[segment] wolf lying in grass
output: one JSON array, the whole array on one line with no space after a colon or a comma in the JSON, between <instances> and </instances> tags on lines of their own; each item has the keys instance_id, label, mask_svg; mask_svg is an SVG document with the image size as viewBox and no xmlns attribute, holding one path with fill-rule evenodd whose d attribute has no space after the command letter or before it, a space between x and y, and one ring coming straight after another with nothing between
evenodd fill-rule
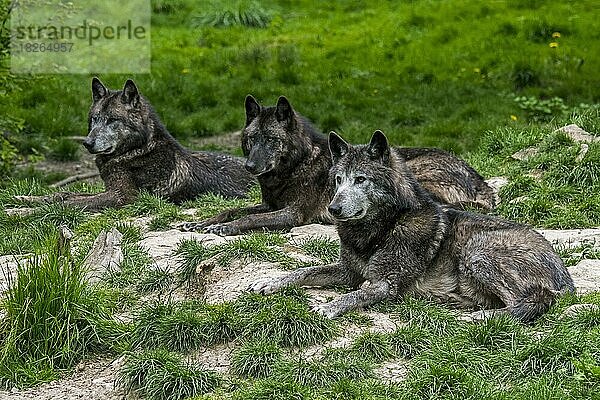
<instances>
[{"instance_id":1,"label":"wolf lying in grass","mask_svg":"<svg viewBox=\"0 0 600 400\"><path fill-rule=\"evenodd\" d=\"M139 92L133 81L127 80L122 91L108 90L97 77L92 79L93 102L88 117L88 135L83 143L89 152L96 155L96 164L106 188L105 192L97 194L58 193L47 196L18 196L20 200L32 202L63 202L69 205L84 207L89 210L98 210L108 207L117 207L133 202L141 191L146 191L176 203L180 203L208 192L230 197L243 197L256 180L244 169L243 159L212 152L192 152L182 147L168 132L149 103Z\"/></svg>"},{"instance_id":2,"label":"wolf lying in grass","mask_svg":"<svg viewBox=\"0 0 600 400\"><path fill-rule=\"evenodd\" d=\"M285 97L279 97L276 107L263 107L251 96L247 96L245 103L246 121L242 136L242 149L247 158L246 169L256 176L261 187L262 204L244 209L229 210L203 222L181 224L183 230L200 230L221 235L234 235L257 229L286 230L293 227L314 222L333 223L332 219L327 210L327 206L334 192L334 187L330 184L328 176L332 163L327 144L327 138L316 130L308 120L295 111ZM481 176L462 160L442 150L426 148L394 148L394 153L403 158L417 180L436 201L461 207L468 205L490 211L494 206L494 195ZM233 221L227 222L240 214L248 215Z\"/></svg>"},{"instance_id":3,"label":"wolf lying in grass","mask_svg":"<svg viewBox=\"0 0 600 400\"><path fill-rule=\"evenodd\" d=\"M256 292L270 294L287 285L325 286L330 285L346 285L358 289L319 306L315 309L330 318L357 308L367 306L382 300L408 295L427 298L463 308L492 309L511 314L523 322L532 321L546 311L558 295L575 290L573 282L560 257L540 234L524 226L495 217L466 212L436 203L417 181L404 160L390 148L383 133L376 130L369 145L350 146L334 133L330 134L329 143L334 163L331 173L336 189L328 210L336 218L341 244L341 257L337 264L299 269L282 278L256 282L250 289Z\"/></svg>"}]
</instances>

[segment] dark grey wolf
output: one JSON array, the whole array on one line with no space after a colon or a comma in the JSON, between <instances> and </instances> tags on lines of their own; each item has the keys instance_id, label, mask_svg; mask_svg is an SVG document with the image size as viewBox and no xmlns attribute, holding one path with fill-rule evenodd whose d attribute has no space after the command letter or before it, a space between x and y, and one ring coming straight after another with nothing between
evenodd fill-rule
<instances>
[{"instance_id":1,"label":"dark grey wolf","mask_svg":"<svg viewBox=\"0 0 600 400\"><path fill-rule=\"evenodd\" d=\"M83 144L89 152L96 155L96 164L106 188L105 192L93 195L66 193L59 193L48 196L20 196L22 200L37 202L48 202L62 201L68 205L81 206L89 210L98 210L108 207L118 207L133 202L141 191L146 191L178 204L208 192L230 197L243 197L256 180L244 169L244 161L240 158L212 152L192 152L181 146L168 132L149 103L140 93L133 80L127 80L122 90L108 90L97 77L92 79L92 103L88 118L88 134Z\"/></svg>"},{"instance_id":2,"label":"dark grey wolf","mask_svg":"<svg viewBox=\"0 0 600 400\"><path fill-rule=\"evenodd\" d=\"M256 229L287 230L293 227L314 222L334 223L326 208L335 190L327 177L332 164L326 137L315 129L309 121L294 110L288 100L282 96L274 107L263 107L250 95L245 99L246 121L242 136L242 149L247 159L245 168L258 178L262 195L262 204L250 208L230 210L200 223L187 223L180 226L185 230L203 230L221 235L233 235ZM394 148L395 152L404 159L416 178L431 194L435 200L461 207L469 205L488 210L494 208L494 193L481 176L462 160L442 150L425 148ZM241 214L246 215L236 220L227 222Z\"/></svg>"},{"instance_id":3,"label":"dark grey wolf","mask_svg":"<svg viewBox=\"0 0 600 400\"><path fill-rule=\"evenodd\" d=\"M573 282L560 257L540 234L524 226L495 217L473 213L438 204L419 184L403 159L390 149L383 133L376 131L369 145L350 146L334 133L330 134L329 142L334 162L331 174L336 186L335 194L329 206L330 213L335 216L341 243L341 256L337 264L299 269L282 278L257 282L250 287L253 291L268 294L290 284L313 286L346 285L358 289L315 308L329 318L386 299L411 295L453 305L461 308L496 309L502 313L509 313L524 322L532 321L546 311L558 295L574 290Z\"/></svg>"}]
</instances>

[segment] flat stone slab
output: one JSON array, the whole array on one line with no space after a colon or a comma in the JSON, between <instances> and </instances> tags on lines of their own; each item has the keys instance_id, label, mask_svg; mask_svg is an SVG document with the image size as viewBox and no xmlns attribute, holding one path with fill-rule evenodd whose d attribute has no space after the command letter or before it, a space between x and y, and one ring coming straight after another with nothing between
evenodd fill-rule
<instances>
[{"instance_id":1,"label":"flat stone slab","mask_svg":"<svg viewBox=\"0 0 600 400\"><path fill-rule=\"evenodd\" d=\"M288 240L297 242L311 238L315 238L318 237L332 240L339 241L339 237L337 233L336 227L333 225L309 224L311 225L306 225L292 228L289 233L285 234Z\"/></svg>"},{"instance_id":2,"label":"flat stone slab","mask_svg":"<svg viewBox=\"0 0 600 400\"><path fill-rule=\"evenodd\" d=\"M595 247L600 247L600 229L581 229L559 230L554 230L538 229L537 231L541 234L555 247L572 248L584 245L591 245Z\"/></svg>"},{"instance_id":3,"label":"flat stone slab","mask_svg":"<svg viewBox=\"0 0 600 400\"><path fill-rule=\"evenodd\" d=\"M225 243L234 237L226 238L211 234L204 234L193 232L185 232L175 229L165 231L154 231L146 233L143 238L138 244L146 250L160 269L165 269L171 272L176 270L179 259L173 254L181 241L193 239L208 245L216 245Z\"/></svg>"},{"instance_id":4,"label":"flat stone slab","mask_svg":"<svg viewBox=\"0 0 600 400\"><path fill-rule=\"evenodd\" d=\"M591 260L587 259L581 261L576 265L568 269L573 279L577 292L582 294L596 291L600 291L600 260Z\"/></svg>"},{"instance_id":5,"label":"flat stone slab","mask_svg":"<svg viewBox=\"0 0 600 400\"><path fill-rule=\"evenodd\" d=\"M584 130L576 124L572 124L561 127L554 132L564 132L568 136L575 142L595 142L600 141L600 137L589 133Z\"/></svg>"}]
</instances>

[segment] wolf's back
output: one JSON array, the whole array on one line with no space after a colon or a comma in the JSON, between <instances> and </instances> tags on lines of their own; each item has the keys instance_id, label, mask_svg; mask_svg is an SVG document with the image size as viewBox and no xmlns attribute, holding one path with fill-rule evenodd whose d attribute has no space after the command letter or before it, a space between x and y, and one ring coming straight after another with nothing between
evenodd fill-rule
<instances>
[{"instance_id":1,"label":"wolf's back","mask_svg":"<svg viewBox=\"0 0 600 400\"><path fill-rule=\"evenodd\" d=\"M393 149L404 159L417 180L432 196L436 201L460 207L469 206L485 211L492 210L495 206L494 193L481 176L468 164L463 160L446 151L432 148L409 148L401 147Z\"/></svg>"}]
</instances>

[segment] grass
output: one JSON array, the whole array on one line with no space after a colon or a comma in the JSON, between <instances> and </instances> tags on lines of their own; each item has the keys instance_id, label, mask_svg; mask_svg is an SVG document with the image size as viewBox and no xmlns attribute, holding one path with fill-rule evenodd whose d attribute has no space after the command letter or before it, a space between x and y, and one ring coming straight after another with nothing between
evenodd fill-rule
<instances>
[{"instance_id":1,"label":"grass","mask_svg":"<svg viewBox=\"0 0 600 400\"><path fill-rule=\"evenodd\" d=\"M197 267L204 261L211 260L211 264L222 266L226 266L235 260L243 263L260 262L276 263L285 268L296 268L305 265L287 254L282 246L288 242L282 235L275 233L252 233L219 245L208 246L193 239L186 239L181 242L175 252L181 259L176 273L180 282L187 282L195 276Z\"/></svg>"},{"instance_id":2,"label":"grass","mask_svg":"<svg viewBox=\"0 0 600 400\"><path fill-rule=\"evenodd\" d=\"M274 104L278 95L286 94L298 110L313 120L322 131L338 130L353 142L363 142L377 127L387 132L393 143L407 145L433 145L463 153L475 149L483 133L502 125L523 126L531 116L514 101L515 97L535 98L538 102L559 97L569 109L582 103L596 104L599 56L593 51L598 22L593 16L593 0L564 4L507 1L475 5L465 0L453 2L378 2L370 0L350 3L342 1L329 2L326 7L314 7L313 2L299 1L291 9L286 0L210 2L201 6L190 0L169 4L164 1L153 1L152 30L152 74L133 76L144 95L150 99L168 127L178 139L192 143L198 137L239 130L243 124L243 98L249 92L266 104ZM23 154L62 154L68 158L72 152L58 139L85 131L89 94L90 76L60 75L10 80L0 114L9 116L13 133L8 137ZM130 75L103 74L101 78L112 88L120 87Z\"/></svg>"},{"instance_id":3,"label":"grass","mask_svg":"<svg viewBox=\"0 0 600 400\"><path fill-rule=\"evenodd\" d=\"M339 259L339 242L332 239L320 237L311 238L305 239L300 243L298 245L306 254L319 259L325 264L333 263Z\"/></svg>"},{"instance_id":4,"label":"grass","mask_svg":"<svg viewBox=\"0 0 600 400\"><path fill-rule=\"evenodd\" d=\"M186 364L179 355L162 350L146 351L139 354L131 354L124 366L119 373L117 383L129 392L133 391L149 399L155 400L182 399L212 391L220 384L221 379L216 373L199 367Z\"/></svg>"},{"instance_id":5,"label":"grass","mask_svg":"<svg viewBox=\"0 0 600 400\"><path fill-rule=\"evenodd\" d=\"M547 125L532 126L526 130L513 127L503 128L487 133L482 139L480 148L468 157L472 165L485 176L506 176L510 182L499 192L502 202L495 212L506 218L539 227L562 229L595 227L600 226L600 204L598 180L600 173L600 144L596 142L588 144L588 149L582 159L578 159L582 146L562 133L553 131L559 126L574 120L594 133L598 127L596 122L600 112L598 108L585 111L574 117ZM538 149L537 154L521 161L513 159L511 155L518 151L532 146Z\"/></svg>"},{"instance_id":6,"label":"grass","mask_svg":"<svg viewBox=\"0 0 600 400\"><path fill-rule=\"evenodd\" d=\"M333 337L336 332L335 325L331 320L309 311L308 304L283 292L266 297L258 295L248 295L238 301L237 308L250 313L250 317L245 323L245 336L267 338L271 341L285 347L302 347L322 342Z\"/></svg>"},{"instance_id":7,"label":"grass","mask_svg":"<svg viewBox=\"0 0 600 400\"><path fill-rule=\"evenodd\" d=\"M236 374L242 377L263 378L271 376L277 363L281 361L282 357L282 350L278 345L264 338L259 338L261 339L248 341L233 354L232 359L232 371Z\"/></svg>"},{"instance_id":8,"label":"grass","mask_svg":"<svg viewBox=\"0 0 600 400\"><path fill-rule=\"evenodd\" d=\"M11 282L0 306L3 312L0 333L0 382L5 386L29 386L56 378L60 372L71 368L86 355L95 350L110 348L112 340L121 338L120 326L112 321L111 314L107 306L84 281L82 268L71 256L68 249L57 247L55 238L53 245L47 248L45 255L38 254L19 262L16 278Z\"/></svg>"},{"instance_id":9,"label":"grass","mask_svg":"<svg viewBox=\"0 0 600 400\"><path fill-rule=\"evenodd\" d=\"M381 362L393 356L392 347L388 335L374 332L366 332L355 339L351 346L351 350L358 355L367 359L371 359L375 362Z\"/></svg>"}]
</instances>

